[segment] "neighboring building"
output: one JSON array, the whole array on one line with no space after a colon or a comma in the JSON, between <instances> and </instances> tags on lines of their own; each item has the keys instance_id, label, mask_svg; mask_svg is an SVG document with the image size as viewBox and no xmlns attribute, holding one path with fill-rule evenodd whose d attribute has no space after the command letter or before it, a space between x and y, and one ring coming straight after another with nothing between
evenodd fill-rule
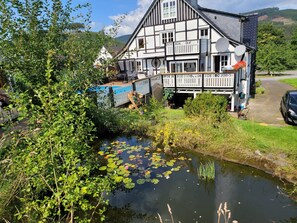
<instances>
[{"instance_id":1,"label":"neighboring building","mask_svg":"<svg viewBox=\"0 0 297 223\"><path fill-rule=\"evenodd\" d=\"M257 36L258 16L254 15L244 16L200 7L196 0L154 0L152 4L142 19L124 48L118 55L119 65L121 72L139 72L144 73L148 76L155 75L161 73L179 74L184 73L195 73L200 74L208 72L212 72L221 73L225 70L232 70L234 65L245 64L244 69L236 73L241 77L231 76L234 80L232 84L233 91L221 91L217 87L204 86L205 77L201 75L202 81L202 85L197 92L192 85L190 90L195 94L208 89L216 93L230 95L232 98L232 104L233 110L240 106L241 104L246 105L255 81L255 60L257 44ZM189 90L179 88L175 85L175 90L186 94ZM220 76L212 76L215 78Z\"/></svg>"},{"instance_id":2,"label":"neighboring building","mask_svg":"<svg viewBox=\"0 0 297 223\"><path fill-rule=\"evenodd\" d=\"M103 66L101 65L107 62L105 61L111 60L113 57L112 56L104 46L100 49L100 50L95 61L93 65L94 65L95 68L97 68L101 66Z\"/></svg>"}]
</instances>

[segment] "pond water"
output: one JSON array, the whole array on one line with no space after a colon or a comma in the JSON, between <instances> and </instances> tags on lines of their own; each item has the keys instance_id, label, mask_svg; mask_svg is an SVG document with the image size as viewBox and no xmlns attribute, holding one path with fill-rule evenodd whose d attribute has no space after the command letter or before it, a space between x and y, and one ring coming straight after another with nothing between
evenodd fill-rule
<instances>
[{"instance_id":1,"label":"pond water","mask_svg":"<svg viewBox=\"0 0 297 223\"><path fill-rule=\"evenodd\" d=\"M147 183L140 185L136 185L134 189L130 190L117 190L114 194L109 197L110 201L110 207L108 213L107 222L120 223L137 223L150 222L148 223L160 222L157 217L158 212L165 222L171 222L171 217L168 211L167 203L171 208L175 223L217 223L217 210L220 204L227 202L228 208L232 213L230 222L235 219L240 223L264 223L268 222L297 223L297 204L287 196L283 190L283 183L269 175L255 169L227 162L217 160L197 154L189 153L186 155L192 159L183 162L183 168L179 171L172 174L168 179L162 178L158 184ZM207 182L198 178L197 169L200 164L209 160L215 162L215 180ZM143 140L139 141L135 138L118 138L119 141L125 141L131 145L137 145L141 144L145 146L149 145L150 140Z\"/></svg>"}]
</instances>

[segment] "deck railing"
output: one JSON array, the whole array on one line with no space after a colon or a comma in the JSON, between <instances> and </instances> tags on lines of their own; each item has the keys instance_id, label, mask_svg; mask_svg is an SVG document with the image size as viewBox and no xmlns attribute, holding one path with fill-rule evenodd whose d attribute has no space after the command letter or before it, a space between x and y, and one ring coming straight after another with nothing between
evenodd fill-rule
<instances>
[{"instance_id":1,"label":"deck railing","mask_svg":"<svg viewBox=\"0 0 297 223\"><path fill-rule=\"evenodd\" d=\"M162 74L163 76L163 84L164 88L183 88L212 89L230 89L234 88L235 84L235 75L232 71L232 73L206 73L196 72L194 73L168 73Z\"/></svg>"},{"instance_id":2,"label":"deck railing","mask_svg":"<svg viewBox=\"0 0 297 223\"><path fill-rule=\"evenodd\" d=\"M114 92L110 86L103 94L99 94L98 98L98 103L107 101L109 105L117 107L121 106L129 102L128 94L132 90L144 95L152 94L155 88L161 87L166 88L170 88L174 90L183 92L189 90L196 92L211 91L217 92L220 91L225 94L235 92L238 79L236 77L236 73L232 72L228 73L196 72L190 73L167 73L133 81L130 85L124 87L126 88L129 86L131 90L118 90L117 88Z\"/></svg>"},{"instance_id":3,"label":"deck railing","mask_svg":"<svg viewBox=\"0 0 297 223\"><path fill-rule=\"evenodd\" d=\"M196 41L186 41L172 42L168 42L166 45L166 54L169 55L189 54L194 54L199 52L199 43L196 39Z\"/></svg>"}]
</instances>

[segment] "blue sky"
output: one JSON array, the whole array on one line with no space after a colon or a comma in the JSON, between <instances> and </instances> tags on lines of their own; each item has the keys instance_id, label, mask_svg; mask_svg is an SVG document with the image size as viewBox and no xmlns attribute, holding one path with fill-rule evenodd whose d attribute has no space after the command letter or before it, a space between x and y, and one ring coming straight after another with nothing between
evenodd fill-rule
<instances>
[{"instance_id":1,"label":"blue sky","mask_svg":"<svg viewBox=\"0 0 297 223\"><path fill-rule=\"evenodd\" d=\"M113 23L113 20L121 16L122 15L126 14L124 21L121 23L121 27L118 31L118 35L131 34L143 16L149 6L153 0L72 0L75 5L89 2L92 6L92 13L91 18L92 22L91 26L93 31L98 31L105 27L106 29L110 28ZM199 4L204 7L236 13L241 13L263 8L272 7L278 7L282 9L292 8L297 9L297 0L199 0Z\"/></svg>"}]
</instances>

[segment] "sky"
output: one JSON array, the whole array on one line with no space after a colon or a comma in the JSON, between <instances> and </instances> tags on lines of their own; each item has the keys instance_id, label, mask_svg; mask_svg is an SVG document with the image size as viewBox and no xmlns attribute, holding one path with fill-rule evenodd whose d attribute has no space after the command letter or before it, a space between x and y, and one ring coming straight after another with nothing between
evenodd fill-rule
<instances>
[{"instance_id":1,"label":"sky","mask_svg":"<svg viewBox=\"0 0 297 223\"><path fill-rule=\"evenodd\" d=\"M74 5L78 4L89 3L91 4L92 11L91 12L91 27L93 31L98 31L103 29L107 30L111 28L113 21L121 17L121 16L125 16L124 20L121 23L120 27L117 32L118 36L124 35L132 33L149 7L153 0L73 0ZM223 11L235 13L242 13L264 8L273 7L278 7L281 9L297 9L297 0L198 0L200 6L212 9L222 10Z\"/></svg>"}]
</instances>

